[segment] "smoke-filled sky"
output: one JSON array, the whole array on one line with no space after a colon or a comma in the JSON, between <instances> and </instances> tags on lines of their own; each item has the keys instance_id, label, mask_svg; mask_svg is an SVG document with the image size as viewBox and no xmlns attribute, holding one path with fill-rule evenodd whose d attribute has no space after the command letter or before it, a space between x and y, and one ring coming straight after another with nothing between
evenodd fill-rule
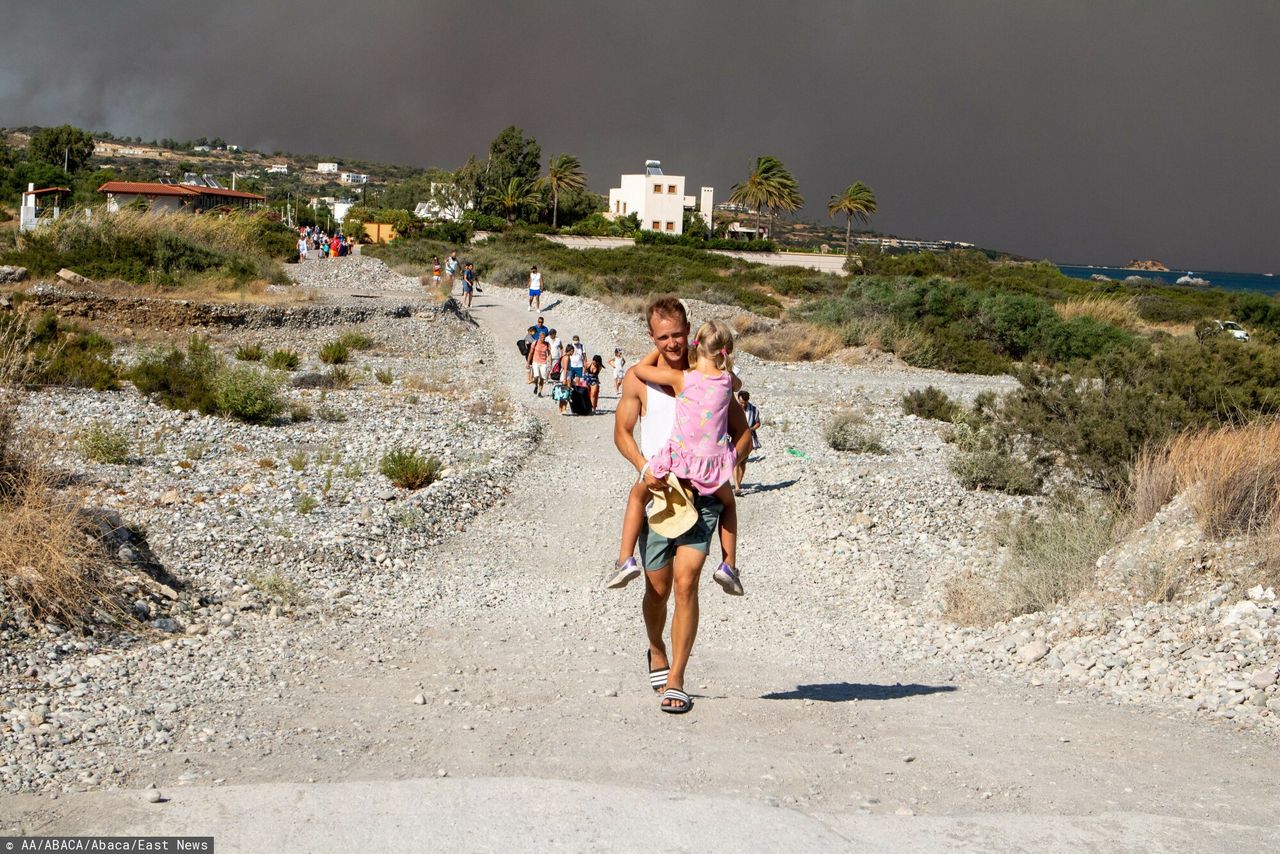
<instances>
[{"instance_id":1,"label":"smoke-filled sky","mask_svg":"<svg viewBox=\"0 0 1280 854\"><path fill-rule=\"evenodd\" d=\"M600 193L653 157L695 187L713 185L719 202L761 153L779 156L800 182L808 218L826 219L825 199L857 179L875 188L881 211L872 224L901 236L963 240L1066 263L1121 263L1131 258L1158 258L1176 268L1280 271L1280 5L1274 1L1026 0L824 0L701 2L578 0L399 0L272 2L153 0L0 0L0 126L71 124L144 138L220 136L242 145L455 169L512 122L539 140L544 154L576 153Z\"/></svg>"}]
</instances>

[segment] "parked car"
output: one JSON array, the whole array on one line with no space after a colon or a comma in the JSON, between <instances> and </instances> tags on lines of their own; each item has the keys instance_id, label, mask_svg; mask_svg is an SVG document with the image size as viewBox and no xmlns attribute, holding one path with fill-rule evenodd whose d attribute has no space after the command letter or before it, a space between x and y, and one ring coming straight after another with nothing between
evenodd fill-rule
<instances>
[{"instance_id":1,"label":"parked car","mask_svg":"<svg viewBox=\"0 0 1280 854\"><path fill-rule=\"evenodd\" d=\"M1212 320L1206 322L1197 329L1197 337L1202 339L1217 335L1228 335L1241 342L1246 342L1250 340L1250 333L1234 321L1226 320Z\"/></svg>"}]
</instances>

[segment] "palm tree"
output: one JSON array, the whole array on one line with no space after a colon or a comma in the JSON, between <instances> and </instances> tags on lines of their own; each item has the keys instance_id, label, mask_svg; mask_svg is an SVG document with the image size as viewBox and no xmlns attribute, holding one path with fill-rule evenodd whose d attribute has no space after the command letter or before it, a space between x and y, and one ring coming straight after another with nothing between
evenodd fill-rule
<instances>
[{"instance_id":1,"label":"palm tree","mask_svg":"<svg viewBox=\"0 0 1280 854\"><path fill-rule=\"evenodd\" d=\"M827 206L829 216L833 217L841 212L847 216L846 241L846 256L850 255L851 243L851 223L855 219L865 224L869 222L869 217L879 211L873 190L862 182L858 181L849 186L841 193L830 197Z\"/></svg>"},{"instance_id":2,"label":"palm tree","mask_svg":"<svg viewBox=\"0 0 1280 854\"><path fill-rule=\"evenodd\" d=\"M542 203L542 197L533 183L518 176L509 179L505 187L494 188L489 194L486 200L505 212L509 223L514 223L518 215L526 209L540 207Z\"/></svg>"},{"instance_id":3,"label":"palm tree","mask_svg":"<svg viewBox=\"0 0 1280 854\"><path fill-rule=\"evenodd\" d=\"M771 211L797 211L803 204L803 198L799 193L794 177L776 157L767 155L757 158L746 181L732 186L729 201L756 210L756 223L758 232L763 212L767 209Z\"/></svg>"},{"instance_id":4,"label":"palm tree","mask_svg":"<svg viewBox=\"0 0 1280 854\"><path fill-rule=\"evenodd\" d=\"M586 186L586 176L577 157L567 154L562 154L549 159L547 174L540 179L540 183L551 191L553 206L553 229L557 227L558 209L558 197L561 191L580 190Z\"/></svg>"}]
</instances>

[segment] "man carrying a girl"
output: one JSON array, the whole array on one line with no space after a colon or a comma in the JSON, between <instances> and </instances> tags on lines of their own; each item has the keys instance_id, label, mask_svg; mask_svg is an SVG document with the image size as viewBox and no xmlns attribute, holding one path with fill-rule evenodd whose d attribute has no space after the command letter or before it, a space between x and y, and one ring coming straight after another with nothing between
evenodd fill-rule
<instances>
[{"instance_id":1,"label":"man carrying a girl","mask_svg":"<svg viewBox=\"0 0 1280 854\"><path fill-rule=\"evenodd\" d=\"M683 382L701 389L709 378L717 391L715 397L725 411L714 415L729 439L715 442L721 449L714 479L729 474L722 470L734 456L745 459L752 441L742 408L730 393L720 394L721 375L729 372L716 365L731 351L731 339L700 360L711 363L702 378L690 379L689 324L684 305L673 296L656 298L647 309L649 335L656 349L655 368L683 375L681 390L665 384L643 381L634 370L626 373L615 417L614 440L619 451L635 468L646 489L664 489L665 481L650 471L650 460L664 455L673 460L672 441L689 440L673 434L677 426L677 394L684 391ZM642 609L648 642L647 657L650 687L662 695L661 710L677 714L689 711L694 703L684 690L685 672L697 631L699 578L725 507L718 496L727 490L708 482L694 491L693 504L697 517L691 529L671 539L649 530L647 520L640 518L639 542L645 587ZM728 593L741 592L731 553L717 571L717 579ZM633 563L616 564L606 585L620 587L641 573ZM670 652L664 639L669 600L675 590ZM639 443L633 433L638 422L642 430ZM727 565L729 571L722 582L720 577Z\"/></svg>"}]
</instances>

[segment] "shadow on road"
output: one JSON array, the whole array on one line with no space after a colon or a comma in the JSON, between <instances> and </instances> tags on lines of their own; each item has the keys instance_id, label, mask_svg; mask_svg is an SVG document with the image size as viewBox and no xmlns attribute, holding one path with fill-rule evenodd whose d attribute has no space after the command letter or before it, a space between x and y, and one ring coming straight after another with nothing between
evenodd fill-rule
<instances>
[{"instance_id":1,"label":"shadow on road","mask_svg":"<svg viewBox=\"0 0 1280 854\"><path fill-rule=\"evenodd\" d=\"M799 479L792 479L769 484L762 484L760 483L744 486L743 491L748 494L762 493L787 488L797 483Z\"/></svg>"},{"instance_id":2,"label":"shadow on road","mask_svg":"<svg viewBox=\"0 0 1280 854\"><path fill-rule=\"evenodd\" d=\"M854 683L824 683L822 684L798 685L794 691L776 692L762 695L761 699L776 700L786 700L805 699L826 702L844 702L860 700L891 700L930 694L952 692L957 690L956 686L948 685L899 684L885 685Z\"/></svg>"}]
</instances>

